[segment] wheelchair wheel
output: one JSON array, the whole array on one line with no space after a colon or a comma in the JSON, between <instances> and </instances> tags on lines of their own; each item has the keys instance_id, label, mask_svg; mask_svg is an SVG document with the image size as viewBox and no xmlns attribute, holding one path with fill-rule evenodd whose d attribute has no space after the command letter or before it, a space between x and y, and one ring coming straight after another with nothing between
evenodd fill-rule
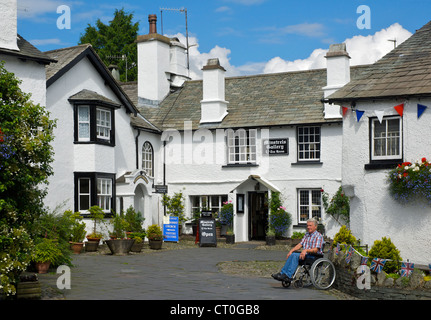
<instances>
[{"instance_id":1,"label":"wheelchair wheel","mask_svg":"<svg viewBox=\"0 0 431 320\"><path fill-rule=\"evenodd\" d=\"M289 280L284 280L282 281L282 285L285 289L286 288L290 287L291 283L291 281Z\"/></svg>"},{"instance_id":2,"label":"wheelchair wheel","mask_svg":"<svg viewBox=\"0 0 431 320\"><path fill-rule=\"evenodd\" d=\"M332 262L325 258L321 258L316 260L311 267L310 272L311 280L313 285L317 288L323 290L327 289L331 287L335 280L336 274L335 268Z\"/></svg>"}]
</instances>

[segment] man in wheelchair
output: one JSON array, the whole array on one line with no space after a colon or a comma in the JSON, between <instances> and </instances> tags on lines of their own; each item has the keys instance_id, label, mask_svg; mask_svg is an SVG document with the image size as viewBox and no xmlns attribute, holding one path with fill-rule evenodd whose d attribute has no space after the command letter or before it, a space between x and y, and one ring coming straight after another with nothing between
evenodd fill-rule
<instances>
[{"instance_id":1,"label":"man in wheelchair","mask_svg":"<svg viewBox=\"0 0 431 320\"><path fill-rule=\"evenodd\" d=\"M279 281L291 281L299 264L307 261L307 263L313 263L313 261L323 256L323 250L324 241L323 237L321 233L317 231L317 227L318 223L315 219L309 219L307 222L307 232L299 244L292 248L287 255L287 259L285 264L280 272L272 275L273 278ZM301 249L302 247L302 252L296 252Z\"/></svg>"}]
</instances>

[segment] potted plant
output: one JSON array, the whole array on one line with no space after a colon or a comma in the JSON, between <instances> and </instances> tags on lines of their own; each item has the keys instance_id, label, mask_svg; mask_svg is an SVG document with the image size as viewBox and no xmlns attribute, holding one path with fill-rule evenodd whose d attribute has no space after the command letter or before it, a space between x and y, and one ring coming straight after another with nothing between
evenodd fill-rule
<instances>
[{"instance_id":1,"label":"potted plant","mask_svg":"<svg viewBox=\"0 0 431 320\"><path fill-rule=\"evenodd\" d=\"M143 223L145 219L142 215L140 211L136 212L132 206L130 206L126 211L125 215L125 219L128 224L128 225L126 229L126 235L131 235L129 234L138 232L140 233L144 232L144 228L142 227L142 223Z\"/></svg>"},{"instance_id":2,"label":"potted plant","mask_svg":"<svg viewBox=\"0 0 431 320\"><path fill-rule=\"evenodd\" d=\"M162 204L167 207L166 208L169 215L175 216L179 218L179 224L178 228L179 234L180 236L182 233L182 224L187 220L184 215L184 203L183 205L184 198L183 194L180 192L178 193L173 193L175 194L171 197L166 194L163 194L162 200Z\"/></svg>"},{"instance_id":3,"label":"potted plant","mask_svg":"<svg viewBox=\"0 0 431 320\"><path fill-rule=\"evenodd\" d=\"M85 246L85 250L90 252L97 251L98 246L100 241L103 236L101 233L97 232L97 225L101 223L102 222L105 215L102 209L98 206L93 206L89 208L90 216L89 216L91 220L93 220L93 232L87 235L87 240L88 240Z\"/></svg>"},{"instance_id":4,"label":"potted plant","mask_svg":"<svg viewBox=\"0 0 431 320\"><path fill-rule=\"evenodd\" d=\"M81 253L84 243L83 240L85 239L86 233L86 226L84 222L82 222L83 217L81 216L79 212L65 211L63 215L66 218L70 220L71 222L70 230L71 234L70 241L71 249L73 253L77 254Z\"/></svg>"},{"instance_id":5,"label":"potted plant","mask_svg":"<svg viewBox=\"0 0 431 320\"><path fill-rule=\"evenodd\" d=\"M111 239L105 241L112 254L122 255L124 254L128 254L135 240L126 238L126 231L129 226L129 224L126 220L124 216L120 214L113 213L114 215L110 222L111 222L113 229L111 233Z\"/></svg>"},{"instance_id":6,"label":"potted plant","mask_svg":"<svg viewBox=\"0 0 431 320\"><path fill-rule=\"evenodd\" d=\"M163 239L163 235L162 230L159 225L154 224L150 226L149 226L147 230L147 236L149 240L149 245L151 249L158 250L162 248Z\"/></svg>"},{"instance_id":7,"label":"potted plant","mask_svg":"<svg viewBox=\"0 0 431 320\"><path fill-rule=\"evenodd\" d=\"M266 234L266 245L267 245L271 246L276 244L275 230L271 227L268 227Z\"/></svg>"},{"instance_id":8,"label":"potted plant","mask_svg":"<svg viewBox=\"0 0 431 320\"><path fill-rule=\"evenodd\" d=\"M133 252L141 252L142 249L144 244L144 239L146 235L145 231L141 232L134 232L130 234L130 237L135 240L132 246L130 251Z\"/></svg>"},{"instance_id":9,"label":"potted plant","mask_svg":"<svg viewBox=\"0 0 431 320\"><path fill-rule=\"evenodd\" d=\"M226 233L226 243L229 244L234 244L235 242L235 235L232 228L230 227L228 227L228 229Z\"/></svg>"},{"instance_id":10,"label":"potted plant","mask_svg":"<svg viewBox=\"0 0 431 320\"><path fill-rule=\"evenodd\" d=\"M43 238L42 237L41 241L36 244L34 251L32 255L32 260L35 262L35 266L39 274L40 273L47 273L48 270L51 264L56 264L62 258L62 253L58 246L57 242L51 239Z\"/></svg>"},{"instance_id":11,"label":"potted plant","mask_svg":"<svg viewBox=\"0 0 431 320\"><path fill-rule=\"evenodd\" d=\"M293 232L292 236L291 237L291 245L294 246L300 243L305 234L306 233L300 232Z\"/></svg>"}]
</instances>

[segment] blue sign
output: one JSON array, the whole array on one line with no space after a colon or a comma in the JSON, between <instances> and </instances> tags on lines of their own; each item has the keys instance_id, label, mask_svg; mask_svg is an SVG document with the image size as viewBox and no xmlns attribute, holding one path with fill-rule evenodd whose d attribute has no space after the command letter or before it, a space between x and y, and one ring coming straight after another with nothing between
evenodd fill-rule
<instances>
[{"instance_id":1,"label":"blue sign","mask_svg":"<svg viewBox=\"0 0 431 320\"><path fill-rule=\"evenodd\" d=\"M179 240L179 232L178 228L179 222L179 218L177 217L170 217L169 219L169 223L163 225L163 229L164 241L178 242Z\"/></svg>"}]
</instances>

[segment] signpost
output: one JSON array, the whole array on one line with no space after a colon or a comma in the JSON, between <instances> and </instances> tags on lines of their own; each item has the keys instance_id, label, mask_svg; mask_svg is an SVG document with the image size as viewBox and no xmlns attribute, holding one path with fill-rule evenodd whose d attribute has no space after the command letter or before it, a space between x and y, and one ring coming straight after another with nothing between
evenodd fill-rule
<instances>
[{"instance_id":1,"label":"signpost","mask_svg":"<svg viewBox=\"0 0 431 320\"><path fill-rule=\"evenodd\" d=\"M216 247L217 245L216 229L215 220L212 216L212 212L202 212L201 218L199 220L199 245L200 247L205 246L212 246Z\"/></svg>"},{"instance_id":2,"label":"signpost","mask_svg":"<svg viewBox=\"0 0 431 320\"><path fill-rule=\"evenodd\" d=\"M174 242L178 242L179 240L178 226L179 222L179 218L171 216L170 218L169 216L169 223L164 223L163 225L163 229L164 241Z\"/></svg>"}]
</instances>

